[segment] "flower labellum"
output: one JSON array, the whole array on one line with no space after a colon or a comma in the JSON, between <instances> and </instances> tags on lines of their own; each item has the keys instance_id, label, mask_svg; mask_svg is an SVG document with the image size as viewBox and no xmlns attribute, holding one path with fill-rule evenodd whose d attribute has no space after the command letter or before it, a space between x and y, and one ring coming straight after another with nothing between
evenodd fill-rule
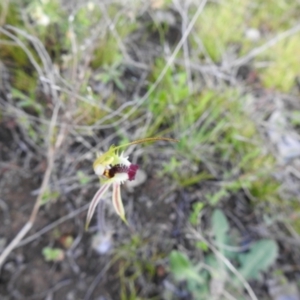
<instances>
[{"instance_id":1,"label":"flower labellum","mask_svg":"<svg viewBox=\"0 0 300 300\"><path fill-rule=\"evenodd\" d=\"M121 185L127 181L131 181L135 179L135 176L138 169L138 165L132 164L124 154L125 153L118 154L118 150L121 148L132 145L146 142L150 142L164 140L166 141L177 142L175 139L158 137L152 138L147 138L139 140L123 145L115 147L116 146L111 146L109 150L105 153L97 158L94 163L93 166L96 175L101 178L105 178L101 186L93 198L90 204L87 215L86 226L86 230L88 227L97 205L101 199L107 191L111 185L113 189L112 198L113 205L117 213L127 225L127 222L125 217L125 213L121 197Z\"/></svg>"}]
</instances>

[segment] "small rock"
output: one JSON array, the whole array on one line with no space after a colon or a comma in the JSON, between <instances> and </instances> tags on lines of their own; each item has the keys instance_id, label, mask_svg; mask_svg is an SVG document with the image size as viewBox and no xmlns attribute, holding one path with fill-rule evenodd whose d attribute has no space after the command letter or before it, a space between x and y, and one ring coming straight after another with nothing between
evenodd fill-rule
<instances>
[{"instance_id":1,"label":"small rock","mask_svg":"<svg viewBox=\"0 0 300 300\"><path fill-rule=\"evenodd\" d=\"M254 42L259 40L261 36L260 31L254 28L248 28L245 33L246 38L249 40Z\"/></svg>"},{"instance_id":2,"label":"small rock","mask_svg":"<svg viewBox=\"0 0 300 300\"><path fill-rule=\"evenodd\" d=\"M275 300L300 300L299 292L297 288L296 284L292 283L285 283L287 284L274 286L269 289L269 292L272 298L270 299Z\"/></svg>"},{"instance_id":3,"label":"small rock","mask_svg":"<svg viewBox=\"0 0 300 300\"><path fill-rule=\"evenodd\" d=\"M271 141L276 147L278 151L278 155L279 161L284 162L288 162L300 156L300 141L297 137L297 134L290 129L287 121L283 114L279 110L275 110L271 116L268 121L269 125L268 135Z\"/></svg>"}]
</instances>

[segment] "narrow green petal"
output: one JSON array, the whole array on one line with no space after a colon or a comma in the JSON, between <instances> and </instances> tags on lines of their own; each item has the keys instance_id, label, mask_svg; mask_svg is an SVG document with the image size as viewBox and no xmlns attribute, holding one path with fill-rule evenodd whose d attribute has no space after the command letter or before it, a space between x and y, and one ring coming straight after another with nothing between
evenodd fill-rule
<instances>
[{"instance_id":1,"label":"narrow green petal","mask_svg":"<svg viewBox=\"0 0 300 300\"><path fill-rule=\"evenodd\" d=\"M118 183L114 183L113 186L113 194L112 199L114 207L117 213L126 224L128 225L127 221L125 217L125 213L121 197L121 193L120 184Z\"/></svg>"}]
</instances>

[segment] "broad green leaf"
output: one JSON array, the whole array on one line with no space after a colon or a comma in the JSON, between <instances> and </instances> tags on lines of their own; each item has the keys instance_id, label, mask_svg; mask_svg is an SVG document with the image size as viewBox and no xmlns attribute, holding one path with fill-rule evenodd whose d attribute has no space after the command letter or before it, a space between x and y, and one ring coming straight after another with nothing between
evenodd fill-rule
<instances>
[{"instance_id":1,"label":"broad green leaf","mask_svg":"<svg viewBox=\"0 0 300 300\"><path fill-rule=\"evenodd\" d=\"M222 244L226 244L227 237L227 233L229 229L229 225L226 217L222 211L218 209L215 209L212 216L212 228L217 244L224 245Z\"/></svg>"},{"instance_id":2,"label":"broad green leaf","mask_svg":"<svg viewBox=\"0 0 300 300\"><path fill-rule=\"evenodd\" d=\"M212 228L215 238L216 242L216 246L219 248L220 252L224 255L226 255L226 250L221 246L229 244L228 243L229 237L228 238L229 225L226 217L222 211L218 209L217 209L213 211L212 220ZM215 269L219 270L217 272L223 276L225 275L225 266L222 260L216 260L218 267Z\"/></svg>"},{"instance_id":3,"label":"broad green leaf","mask_svg":"<svg viewBox=\"0 0 300 300\"><path fill-rule=\"evenodd\" d=\"M177 280L181 280L185 279L187 273L189 269L193 268L192 267L191 263L188 257L183 253L173 250L175 251L172 251L169 258L170 260L170 264L171 270L173 274Z\"/></svg>"},{"instance_id":4,"label":"broad green leaf","mask_svg":"<svg viewBox=\"0 0 300 300\"><path fill-rule=\"evenodd\" d=\"M240 256L240 260L242 265L239 271L246 280L251 279L257 279L260 272L265 271L274 263L277 257L278 253L278 247L276 242L272 240L262 240L253 244L248 253Z\"/></svg>"}]
</instances>

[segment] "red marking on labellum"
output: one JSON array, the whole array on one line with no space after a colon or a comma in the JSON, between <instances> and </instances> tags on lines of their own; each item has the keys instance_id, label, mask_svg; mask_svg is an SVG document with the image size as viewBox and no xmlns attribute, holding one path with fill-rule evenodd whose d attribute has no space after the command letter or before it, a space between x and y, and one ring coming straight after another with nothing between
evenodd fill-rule
<instances>
[{"instance_id":1,"label":"red marking on labellum","mask_svg":"<svg viewBox=\"0 0 300 300\"><path fill-rule=\"evenodd\" d=\"M134 180L135 178L136 173L139 167L138 165L132 164L131 164L128 169L127 173L130 181Z\"/></svg>"},{"instance_id":2,"label":"red marking on labellum","mask_svg":"<svg viewBox=\"0 0 300 300\"><path fill-rule=\"evenodd\" d=\"M129 180L131 181L135 179L135 176L138 169L139 168L138 165L132 164L128 167L124 165L118 164L109 169L105 170L103 175L107 177L108 178L113 178L116 174L121 173L127 173L128 177Z\"/></svg>"}]
</instances>

